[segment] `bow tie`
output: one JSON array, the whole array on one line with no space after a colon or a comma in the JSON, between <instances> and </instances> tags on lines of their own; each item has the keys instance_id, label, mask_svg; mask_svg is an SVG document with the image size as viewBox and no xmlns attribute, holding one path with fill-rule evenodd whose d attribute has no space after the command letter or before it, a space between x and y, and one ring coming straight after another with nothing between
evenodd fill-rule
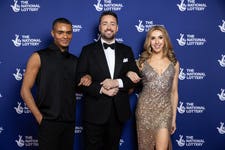
<instances>
[{"instance_id":1,"label":"bow tie","mask_svg":"<svg viewBox=\"0 0 225 150\"><path fill-rule=\"evenodd\" d=\"M115 43L111 44L103 43L104 49L107 49L109 46L111 49L115 49Z\"/></svg>"}]
</instances>

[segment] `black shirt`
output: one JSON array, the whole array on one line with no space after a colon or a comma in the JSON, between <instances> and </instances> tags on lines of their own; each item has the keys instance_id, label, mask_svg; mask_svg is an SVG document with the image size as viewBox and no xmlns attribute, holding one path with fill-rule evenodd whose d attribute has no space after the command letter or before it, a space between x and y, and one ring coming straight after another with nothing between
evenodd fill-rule
<instances>
[{"instance_id":1,"label":"black shirt","mask_svg":"<svg viewBox=\"0 0 225 150\"><path fill-rule=\"evenodd\" d=\"M40 57L41 62L41 66L37 76L36 82L37 88L37 105L43 115L43 119L67 122L75 122L75 102L76 98L75 94L76 82L76 77L77 57L69 53L68 51L62 52L60 50L54 43L47 48L42 50L37 51Z\"/></svg>"}]
</instances>

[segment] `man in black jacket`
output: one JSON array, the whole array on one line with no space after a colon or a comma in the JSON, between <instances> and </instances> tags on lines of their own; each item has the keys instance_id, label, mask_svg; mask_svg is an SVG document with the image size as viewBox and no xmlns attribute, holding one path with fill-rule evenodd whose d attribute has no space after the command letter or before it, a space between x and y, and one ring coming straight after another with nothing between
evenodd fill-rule
<instances>
[{"instance_id":1,"label":"man in black jacket","mask_svg":"<svg viewBox=\"0 0 225 150\"><path fill-rule=\"evenodd\" d=\"M129 118L131 114L129 100L128 90L136 85L125 75L130 71L138 72L138 71L131 48L123 44L116 42L115 37L118 30L118 19L116 14L110 11L107 11L102 13L99 19L99 30L101 34L101 38L96 42L90 44L83 47L79 60L78 69L78 75L82 76L88 74L92 77L92 84L88 87L83 87L84 97L84 123L85 145L85 150L117 150L119 147L119 142L121 135L123 125Z\"/></svg>"}]
</instances>

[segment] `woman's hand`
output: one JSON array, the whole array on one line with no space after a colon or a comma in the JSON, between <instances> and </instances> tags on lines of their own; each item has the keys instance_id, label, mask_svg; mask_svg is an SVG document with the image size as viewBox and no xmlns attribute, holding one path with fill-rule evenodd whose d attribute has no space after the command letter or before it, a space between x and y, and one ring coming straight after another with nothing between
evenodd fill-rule
<instances>
[{"instance_id":1,"label":"woman's hand","mask_svg":"<svg viewBox=\"0 0 225 150\"><path fill-rule=\"evenodd\" d=\"M88 75L84 75L80 80L80 84L79 82L78 86L84 85L82 86L87 86L91 85L92 81L92 80L91 76L87 74Z\"/></svg>"},{"instance_id":2,"label":"woman's hand","mask_svg":"<svg viewBox=\"0 0 225 150\"><path fill-rule=\"evenodd\" d=\"M174 121L172 121L171 131L171 135L175 133L174 132L176 131L176 122Z\"/></svg>"},{"instance_id":3,"label":"woman's hand","mask_svg":"<svg viewBox=\"0 0 225 150\"><path fill-rule=\"evenodd\" d=\"M127 78L128 76L133 83L138 83L141 79L137 74L137 73L132 71L128 71L127 76Z\"/></svg>"}]
</instances>

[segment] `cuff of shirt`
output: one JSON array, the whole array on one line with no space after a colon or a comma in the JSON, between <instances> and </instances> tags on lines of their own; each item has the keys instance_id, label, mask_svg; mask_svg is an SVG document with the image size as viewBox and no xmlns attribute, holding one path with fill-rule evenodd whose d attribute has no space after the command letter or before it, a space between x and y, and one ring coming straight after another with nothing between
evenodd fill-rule
<instances>
[{"instance_id":1,"label":"cuff of shirt","mask_svg":"<svg viewBox=\"0 0 225 150\"><path fill-rule=\"evenodd\" d=\"M119 84L119 88L123 88L123 81L121 79L117 79L117 80Z\"/></svg>"}]
</instances>

